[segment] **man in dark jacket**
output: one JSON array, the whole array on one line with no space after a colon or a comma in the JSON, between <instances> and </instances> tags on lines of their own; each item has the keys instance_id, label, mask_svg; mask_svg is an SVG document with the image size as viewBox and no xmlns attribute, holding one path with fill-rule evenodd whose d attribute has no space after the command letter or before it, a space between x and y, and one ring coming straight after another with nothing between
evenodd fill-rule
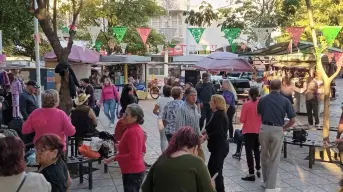
<instances>
[{"instance_id":1,"label":"man in dark jacket","mask_svg":"<svg viewBox=\"0 0 343 192\"><path fill-rule=\"evenodd\" d=\"M26 90L23 90L23 93L20 94L19 101L19 106L21 114L22 114L23 120L27 120L28 116L36 109L39 108L38 99L36 95L37 90L40 88L35 81L29 80L26 84Z\"/></svg>"},{"instance_id":2,"label":"man in dark jacket","mask_svg":"<svg viewBox=\"0 0 343 192\"><path fill-rule=\"evenodd\" d=\"M215 89L212 82L210 80L210 74L208 73L203 73L202 76L202 82L200 82L196 85L196 89L198 94L198 99L201 104L200 103L201 109L201 114L200 125L200 129L202 130L206 120L208 123L212 115L212 111L209 104L212 96L213 95L215 94Z\"/></svg>"}]
</instances>

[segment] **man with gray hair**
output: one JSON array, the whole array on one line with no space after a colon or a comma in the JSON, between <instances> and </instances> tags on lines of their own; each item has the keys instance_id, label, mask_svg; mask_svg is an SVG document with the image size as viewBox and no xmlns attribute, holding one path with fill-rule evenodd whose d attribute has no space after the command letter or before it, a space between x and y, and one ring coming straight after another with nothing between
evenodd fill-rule
<instances>
[{"instance_id":1,"label":"man with gray hair","mask_svg":"<svg viewBox=\"0 0 343 192\"><path fill-rule=\"evenodd\" d=\"M199 82L196 86L196 90L198 94L198 98L200 102L201 110L201 117L199 127L200 125L200 130L203 129L203 128L205 124L205 119L207 124L208 123L212 115L212 111L210 108L210 103L209 105L212 95L216 94L215 93L215 89L212 82L210 81L211 79L211 74L207 73L203 73L202 76L202 82Z\"/></svg>"},{"instance_id":2,"label":"man with gray hair","mask_svg":"<svg viewBox=\"0 0 343 192\"><path fill-rule=\"evenodd\" d=\"M280 160L282 146L284 139L284 131L290 127L295 123L295 119L296 115L293 107L289 100L280 94L281 85L281 81L277 79L272 80L270 86L271 90L270 94L265 96L260 99L257 107L257 111L261 116L262 123L261 130L259 135L259 139L261 146L261 156L263 180L264 181L263 185L266 189L264 190L267 192L276 192L281 190L276 188L276 183L278 167ZM290 120L285 124L284 119L286 114Z\"/></svg>"},{"instance_id":3,"label":"man with gray hair","mask_svg":"<svg viewBox=\"0 0 343 192\"><path fill-rule=\"evenodd\" d=\"M180 105L179 109L175 116L175 125L176 129L187 126L191 127L195 130L193 131L198 134L200 140L201 133L200 129L199 122L201 115L198 110L196 103L197 99L197 91L193 88L191 87L186 89L184 94L185 96L185 101L184 103ZM202 150L203 149L199 148L198 155L203 159L204 159L204 155Z\"/></svg>"}]
</instances>

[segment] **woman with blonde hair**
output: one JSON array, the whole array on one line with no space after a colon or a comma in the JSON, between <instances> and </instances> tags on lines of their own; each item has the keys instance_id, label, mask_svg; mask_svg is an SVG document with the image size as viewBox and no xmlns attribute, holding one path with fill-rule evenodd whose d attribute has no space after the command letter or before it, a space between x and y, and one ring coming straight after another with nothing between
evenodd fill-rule
<instances>
[{"instance_id":1,"label":"woman with blonde hair","mask_svg":"<svg viewBox=\"0 0 343 192\"><path fill-rule=\"evenodd\" d=\"M224 91L223 92L222 96L223 96L226 102L227 111L227 115L229 122L228 128L229 130L229 137L232 138L233 138L233 130L234 132L233 125L233 118L236 111L235 105L236 105L237 98L237 94L235 89L230 81L231 80L225 79L223 82L222 86Z\"/></svg>"},{"instance_id":2,"label":"woman with blonde hair","mask_svg":"<svg viewBox=\"0 0 343 192\"><path fill-rule=\"evenodd\" d=\"M201 140L203 142L208 139L208 149L211 154L208 163L208 167L211 177L218 174L215 180L216 192L225 192L224 181L223 174L222 173L224 160L229 152L229 143L227 140L227 133L229 126L229 120L226 113L227 108L226 106L226 102L223 96L216 94L211 97L210 103L210 107L213 112L212 117L204 129L206 130Z\"/></svg>"},{"instance_id":3,"label":"woman with blonde hair","mask_svg":"<svg viewBox=\"0 0 343 192\"><path fill-rule=\"evenodd\" d=\"M24 123L22 129L22 133L25 134L35 133L34 139L34 143L36 143L37 139L46 134L55 134L59 136L64 146L63 151L67 150L66 149L66 137L75 135L75 127L73 126L69 117L65 112L57 108L59 104L59 95L57 91L52 89L50 89L43 92L41 96L42 98L42 108L37 109L32 112L28 117L28 118Z\"/></svg>"}]
</instances>

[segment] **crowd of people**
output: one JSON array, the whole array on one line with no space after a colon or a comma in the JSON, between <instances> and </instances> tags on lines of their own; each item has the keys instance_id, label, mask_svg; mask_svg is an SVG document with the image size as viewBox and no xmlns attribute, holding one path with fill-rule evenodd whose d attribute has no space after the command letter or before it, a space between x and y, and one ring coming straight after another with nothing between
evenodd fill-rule
<instances>
[{"instance_id":1,"label":"crowd of people","mask_svg":"<svg viewBox=\"0 0 343 192\"><path fill-rule=\"evenodd\" d=\"M66 192L70 186L71 180L66 163L67 159L66 149L67 137L72 136L78 138L95 136L99 134L97 117L101 106L109 122L108 128L114 128L114 140L117 153L103 161L108 164L116 160L121 168L124 192L183 191L196 192L201 191L208 192L212 191L225 192L223 169L224 162L229 152L229 146L231 142L236 142L237 150L233 157L240 158L242 145L244 142L249 173L241 180L253 182L262 176L263 180L262 184L266 192L279 191L276 187L277 174L284 137L284 132L294 124L296 115L290 95L295 88L287 79L280 80L276 79L272 80L269 85L269 93L262 97L258 87L251 87L248 93L249 99L242 106L240 120L243 128L234 130L233 123L238 99L236 91L229 79L222 80L222 95L216 92L209 73L203 73L201 79L197 85L186 83L184 88L174 84L169 78L165 80L166 84L161 88L161 95L156 102L152 112L157 116L157 127L160 134L161 155L151 167L144 160L146 145L147 135L141 126L145 121L143 109L138 103L135 86L131 84L124 85L120 95L117 88L108 77L102 79L101 99L96 101L93 88L90 79L81 79L81 87L74 101L74 107L69 117L64 111L59 109L59 93L55 90L46 90L42 92L42 107L39 108L35 93L39 88L33 80L26 83L26 89L20 96L20 109L24 122L19 137L12 137L0 133L0 188L6 191L47 191ZM35 147L36 161L38 168L37 173L26 172L25 156L23 152L31 145ZM317 86L316 82L311 80L307 90L299 90L306 93L307 105L316 111L314 99L318 94L315 90ZM210 155L206 166L205 155L201 145L206 142ZM313 124L312 113L308 123ZM80 145L82 140L77 140L75 145ZM146 167L151 168L146 176ZM315 124L319 124L315 113ZM115 117L119 118L116 124Z\"/></svg>"}]
</instances>

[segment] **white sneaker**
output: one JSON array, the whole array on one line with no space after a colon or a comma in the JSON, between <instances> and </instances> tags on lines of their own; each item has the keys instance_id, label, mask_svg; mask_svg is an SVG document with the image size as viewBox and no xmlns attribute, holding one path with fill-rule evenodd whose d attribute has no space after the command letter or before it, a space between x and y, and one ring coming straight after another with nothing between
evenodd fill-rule
<instances>
[{"instance_id":1,"label":"white sneaker","mask_svg":"<svg viewBox=\"0 0 343 192\"><path fill-rule=\"evenodd\" d=\"M112 122L110 125L110 128L114 128L114 124Z\"/></svg>"},{"instance_id":2,"label":"white sneaker","mask_svg":"<svg viewBox=\"0 0 343 192\"><path fill-rule=\"evenodd\" d=\"M265 192L279 192L282 190L280 188L277 188L273 189L265 189Z\"/></svg>"}]
</instances>

